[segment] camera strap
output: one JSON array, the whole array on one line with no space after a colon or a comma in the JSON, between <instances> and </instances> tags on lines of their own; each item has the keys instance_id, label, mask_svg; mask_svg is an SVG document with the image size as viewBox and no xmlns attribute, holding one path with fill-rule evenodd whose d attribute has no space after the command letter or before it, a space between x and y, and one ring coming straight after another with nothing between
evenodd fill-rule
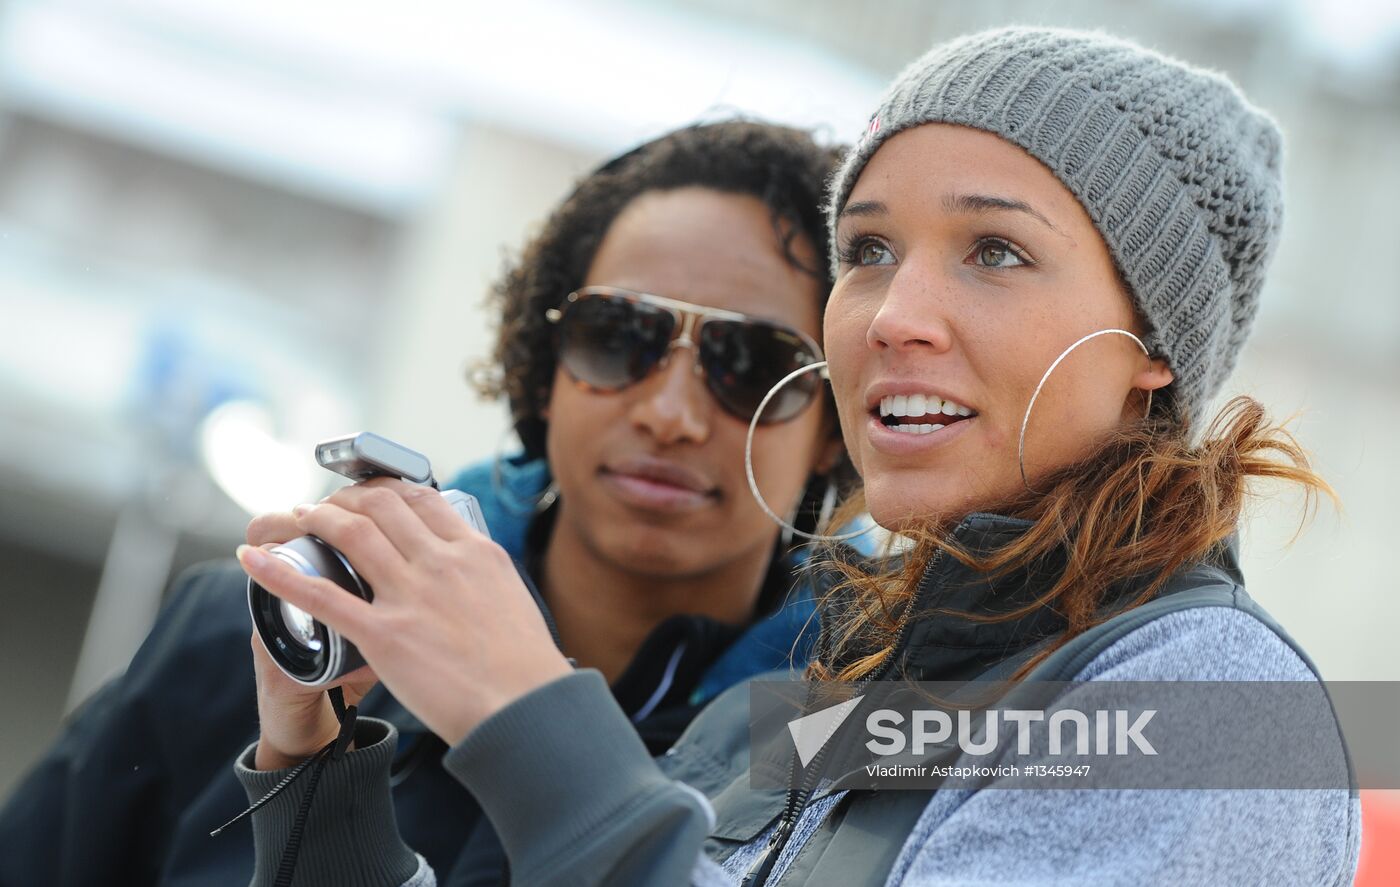
<instances>
[{"instance_id":1,"label":"camera strap","mask_svg":"<svg viewBox=\"0 0 1400 887\"><path fill-rule=\"evenodd\" d=\"M334 687L327 691L340 727L337 737L308 758L295 766L265 795L245 810L210 833L211 837L216 836L232 825L262 808L305 773L309 771L312 775L298 809L279 866L273 887L290 887L309 810L322 772L329 761L338 760L345 754L353 738L357 717L357 706L345 706L342 688Z\"/></svg>"}]
</instances>

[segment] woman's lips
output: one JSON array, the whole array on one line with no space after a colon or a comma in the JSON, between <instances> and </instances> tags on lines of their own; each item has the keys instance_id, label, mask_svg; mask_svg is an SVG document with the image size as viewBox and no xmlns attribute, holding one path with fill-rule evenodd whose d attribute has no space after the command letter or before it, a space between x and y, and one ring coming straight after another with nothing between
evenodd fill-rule
<instances>
[{"instance_id":1,"label":"woman's lips","mask_svg":"<svg viewBox=\"0 0 1400 887\"><path fill-rule=\"evenodd\" d=\"M673 462L647 457L639 457L614 462L602 467L599 472L600 480L613 496L625 504L645 510L659 512L682 512L696 510L714 502L718 490L696 471Z\"/></svg>"},{"instance_id":2,"label":"woman's lips","mask_svg":"<svg viewBox=\"0 0 1400 887\"><path fill-rule=\"evenodd\" d=\"M977 416L966 417L947 425L942 429L925 434L916 434L897 431L885 425L877 414L868 414L866 427L868 438L873 448L882 453L897 456L915 454L933 450L947 445L964 435L972 424L977 421Z\"/></svg>"}]
</instances>

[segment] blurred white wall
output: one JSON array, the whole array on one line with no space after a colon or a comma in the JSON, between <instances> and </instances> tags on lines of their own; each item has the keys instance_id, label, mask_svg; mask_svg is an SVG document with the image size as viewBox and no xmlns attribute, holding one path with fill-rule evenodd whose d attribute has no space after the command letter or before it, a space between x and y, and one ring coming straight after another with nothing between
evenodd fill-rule
<instances>
[{"instance_id":1,"label":"blurred white wall","mask_svg":"<svg viewBox=\"0 0 1400 887\"><path fill-rule=\"evenodd\" d=\"M489 289L531 233L580 176L600 160L593 155L493 127L469 125L464 128L439 192L404 235L403 257L378 335L377 364L367 425L397 440L410 441L433 459L442 475L453 467L493 455L509 422L505 406L482 401L466 382L469 369L491 356L497 324L486 302Z\"/></svg>"}]
</instances>

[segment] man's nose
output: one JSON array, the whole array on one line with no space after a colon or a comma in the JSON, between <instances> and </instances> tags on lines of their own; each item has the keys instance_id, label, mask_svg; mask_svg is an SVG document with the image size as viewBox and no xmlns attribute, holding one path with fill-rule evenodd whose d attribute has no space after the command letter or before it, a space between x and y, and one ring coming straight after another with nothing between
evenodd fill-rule
<instances>
[{"instance_id":1,"label":"man's nose","mask_svg":"<svg viewBox=\"0 0 1400 887\"><path fill-rule=\"evenodd\" d=\"M685 336L671 343L664 365L640 384L641 391L630 412L631 421L664 445L686 442L701 444L708 439L715 404L706 387L695 347Z\"/></svg>"}]
</instances>

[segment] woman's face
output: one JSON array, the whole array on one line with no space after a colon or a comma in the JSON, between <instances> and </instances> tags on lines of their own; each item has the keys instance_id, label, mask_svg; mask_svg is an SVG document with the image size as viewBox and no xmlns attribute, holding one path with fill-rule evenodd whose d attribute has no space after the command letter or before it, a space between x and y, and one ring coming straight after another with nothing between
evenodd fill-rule
<instances>
[{"instance_id":1,"label":"woman's face","mask_svg":"<svg viewBox=\"0 0 1400 887\"><path fill-rule=\"evenodd\" d=\"M989 133L958 126L932 123L902 132L881 146L864 169L837 223L840 271L825 314L825 343L845 444L864 481L870 513L880 525L896 530L917 518L953 518L1024 490L1017 462L1018 433L1030 398L1046 369L1075 340L1101 329L1117 328L1144 335L1106 248L1084 209L1050 171L1020 148ZM1078 346L1051 374L1034 407L1025 438L1025 469L1033 487L1037 475L1077 460L1106 431L1143 413L1146 392L1169 384L1172 376L1161 361L1149 361L1137 345L1122 335L1103 335Z\"/></svg>"},{"instance_id":2,"label":"woman's face","mask_svg":"<svg viewBox=\"0 0 1400 887\"><path fill-rule=\"evenodd\" d=\"M632 571L673 578L696 576L772 549L777 529L753 501L744 477L744 445L748 422L722 410L697 372L693 348L673 347L668 363L633 385L610 394L581 390L561 367L556 372L546 417L549 460L562 497L557 531L574 532L595 555ZM785 259L768 207L757 198L692 187L644 194L633 201L611 224L583 283L616 287L748 314L792 326L820 342L821 284ZM814 468L833 465L841 449L818 398L793 421L759 427L754 442L754 472L769 503L780 515L794 504ZM820 267L811 243L799 237L793 251L808 267Z\"/></svg>"}]
</instances>

